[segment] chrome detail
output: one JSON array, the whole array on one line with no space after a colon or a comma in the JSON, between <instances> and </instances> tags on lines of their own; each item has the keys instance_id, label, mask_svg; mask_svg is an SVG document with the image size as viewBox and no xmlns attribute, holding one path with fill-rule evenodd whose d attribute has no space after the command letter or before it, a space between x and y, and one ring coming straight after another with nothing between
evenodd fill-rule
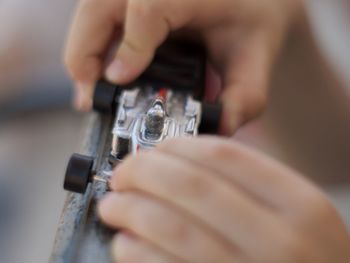
<instances>
[{"instance_id":1,"label":"chrome detail","mask_svg":"<svg viewBox=\"0 0 350 263\"><path fill-rule=\"evenodd\" d=\"M117 158L121 139L130 140L130 152L133 154L140 150L150 149L154 147L159 143L169 138L197 135L198 131L199 122L201 118L201 104L189 95L181 91L167 89L165 96L159 96L158 91L152 87L136 87L132 89L123 91L119 100L119 106L112 131L113 136L111 148L111 155ZM164 89L161 93L164 94Z\"/></svg>"}]
</instances>

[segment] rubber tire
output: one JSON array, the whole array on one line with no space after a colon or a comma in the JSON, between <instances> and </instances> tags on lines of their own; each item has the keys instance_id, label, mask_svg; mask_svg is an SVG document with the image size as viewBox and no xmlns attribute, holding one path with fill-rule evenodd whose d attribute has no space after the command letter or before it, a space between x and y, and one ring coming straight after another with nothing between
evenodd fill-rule
<instances>
[{"instance_id":1,"label":"rubber tire","mask_svg":"<svg viewBox=\"0 0 350 263\"><path fill-rule=\"evenodd\" d=\"M91 179L92 171L94 160L94 158L87 156L79 154L73 154L70 159L67 167L64 182L64 189L69 191L83 194L86 190L89 182Z\"/></svg>"},{"instance_id":2,"label":"rubber tire","mask_svg":"<svg viewBox=\"0 0 350 263\"><path fill-rule=\"evenodd\" d=\"M100 80L97 84L94 92L93 101L93 109L98 112L104 114L109 115L109 114L113 115L115 114L115 110L117 106L117 102L116 99L118 91L118 87L115 85L108 82L104 80Z\"/></svg>"},{"instance_id":3,"label":"rubber tire","mask_svg":"<svg viewBox=\"0 0 350 263\"><path fill-rule=\"evenodd\" d=\"M201 121L199 127L199 134L209 134L213 135L218 134L219 131L221 118L223 109L222 104L218 103L213 104L211 103L202 102L202 114Z\"/></svg>"}]
</instances>

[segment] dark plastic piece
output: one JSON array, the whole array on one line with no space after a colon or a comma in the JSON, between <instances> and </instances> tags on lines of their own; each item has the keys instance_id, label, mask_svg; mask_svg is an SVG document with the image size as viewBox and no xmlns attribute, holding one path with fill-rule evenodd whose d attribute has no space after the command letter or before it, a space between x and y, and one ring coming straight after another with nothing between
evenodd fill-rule
<instances>
[{"instance_id":1,"label":"dark plastic piece","mask_svg":"<svg viewBox=\"0 0 350 263\"><path fill-rule=\"evenodd\" d=\"M203 46L193 42L178 40L180 39L172 39L167 41L159 47L151 64L139 78L135 83L148 84L159 87L166 86L175 89L179 89L192 94L195 99L202 100L204 95L206 64L206 54L205 49Z\"/></svg>"},{"instance_id":2,"label":"dark plastic piece","mask_svg":"<svg viewBox=\"0 0 350 263\"><path fill-rule=\"evenodd\" d=\"M111 167L115 167L120 160L115 156L111 154L108 156L108 162L113 166Z\"/></svg>"},{"instance_id":3,"label":"dark plastic piece","mask_svg":"<svg viewBox=\"0 0 350 263\"><path fill-rule=\"evenodd\" d=\"M92 171L94 159L91 157L78 154L73 154L70 159L67 168L65 176L64 185L64 189L70 191L78 193L85 193L89 182L91 181Z\"/></svg>"},{"instance_id":4,"label":"dark plastic piece","mask_svg":"<svg viewBox=\"0 0 350 263\"><path fill-rule=\"evenodd\" d=\"M108 158L109 163L114 167L115 167L118 162L122 160L129 154L130 150L130 139L126 138L123 138L119 137L118 140L118 149L117 156L110 154Z\"/></svg>"},{"instance_id":5,"label":"dark plastic piece","mask_svg":"<svg viewBox=\"0 0 350 263\"><path fill-rule=\"evenodd\" d=\"M103 114L111 114L113 115L117 106L117 100L118 92L119 90L117 86L108 82L104 80L100 80L97 84L95 90L93 100L93 108L94 110Z\"/></svg>"},{"instance_id":6,"label":"dark plastic piece","mask_svg":"<svg viewBox=\"0 0 350 263\"><path fill-rule=\"evenodd\" d=\"M219 132L219 128L221 119L222 111L222 104L217 103L215 104L208 103L204 102L202 102L202 115L201 122L199 128L199 133L202 134L216 134Z\"/></svg>"},{"instance_id":7,"label":"dark plastic piece","mask_svg":"<svg viewBox=\"0 0 350 263\"><path fill-rule=\"evenodd\" d=\"M118 148L117 159L120 160L124 159L124 158L130 151L130 139L126 138L120 138L119 136L118 141Z\"/></svg>"}]
</instances>

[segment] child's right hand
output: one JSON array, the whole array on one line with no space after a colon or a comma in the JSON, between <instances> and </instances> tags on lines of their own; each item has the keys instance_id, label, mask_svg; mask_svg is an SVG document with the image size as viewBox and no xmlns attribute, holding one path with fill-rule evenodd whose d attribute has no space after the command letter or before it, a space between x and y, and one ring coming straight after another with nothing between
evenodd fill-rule
<instances>
[{"instance_id":1,"label":"child's right hand","mask_svg":"<svg viewBox=\"0 0 350 263\"><path fill-rule=\"evenodd\" d=\"M134 156L129 156L114 170L110 185L112 190L99 202L98 211L101 218L109 226L119 229L118 235L111 247L116 262L192 262L277 263L350 263L350 237L344 224L336 210L324 194L315 186L296 172L265 155L236 142L219 138L202 136L195 138L180 138L168 140L159 145L154 150L141 152Z\"/></svg>"},{"instance_id":2,"label":"child's right hand","mask_svg":"<svg viewBox=\"0 0 350 263\"><path fill-rule=\"evenodd\" d=\"M76 86L76 107L82 110L90 110L94 84L103 73L111 81L117 84L124 84L133 80L145 69L152 59L156 49L166 38L170 32L183 28L197 31L203 38L209 52L211 62L220 75L223 86L221 97L224 107L224 115L222 123L222 132L228 134L233 133L240 125L254 117L263 109L265 103L269 76L273 61L279 49L285 32L302 6L302 0L80 0L70 32L65 52L65 60L67 67ZM113 61L106 68L104 59L109 50L111 41L116 37L121 36L121 42L115 53Z\"/></svg>"}]
</instances>

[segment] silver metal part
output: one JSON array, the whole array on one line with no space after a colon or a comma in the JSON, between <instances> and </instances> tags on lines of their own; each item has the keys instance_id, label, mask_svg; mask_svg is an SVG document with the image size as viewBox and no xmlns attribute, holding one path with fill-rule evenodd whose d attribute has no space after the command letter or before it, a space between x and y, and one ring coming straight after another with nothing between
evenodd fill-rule
<instances>
[{"instance_id":1,"label":"silver metal part","mask_svg":"<svg viewBox=\"0 0 350 263\"><path fill-rule=\"evenodd\" d=\"M157 99L153 104L149 110L147 111L145 119L145 132L146 138L152 139L160 137L163 131L165 122L166 114L163 103L161 100Z\"/></svg>"},{"instance_id":2,"label":"silver metal part","mask_svg":"<svg viewBox=\"0 0 350 263\"><path fill-rule=\"evenodd\" d=\"M201 116L201 103L195 100L188 94L182 91L177 91L164 88L157 90L152 87L136 87L132 89L123 91L120 97L115 121L112 132L113 137L111 148L111 156L117 158L119 154L125 155L125 152L135 154L138 150L150 149L159 143L168 138L188 136L197 136L199 123Z\"/></svg>"},{"instance_id":3,"label":"silver metal part","mask_svg":"<svg viewBox=\"0 0 350 263\"><path fill-rule=\"evenodd\" d=\"M92 180L94 183L98 182L96 183L101 183L106 185L106 191L110 191L111 187L110 189L110 182L111 174L107 174L108 172L106 171L102 171L103 175L102 176L98 175L96 175L92 176Z\"/></svg>"},{"instance_id":4,"label":"silver metal part","mask_svg":"<svg viewBox=\"0 0 350 263\"><path fill-rule=\"evenodd\" d=\"M108 180L107 180L102 177L96 175L94 176L93 176L92 180L95 182L101 182L107 184L108 184Z\"/></svg>"}]
</instances>

